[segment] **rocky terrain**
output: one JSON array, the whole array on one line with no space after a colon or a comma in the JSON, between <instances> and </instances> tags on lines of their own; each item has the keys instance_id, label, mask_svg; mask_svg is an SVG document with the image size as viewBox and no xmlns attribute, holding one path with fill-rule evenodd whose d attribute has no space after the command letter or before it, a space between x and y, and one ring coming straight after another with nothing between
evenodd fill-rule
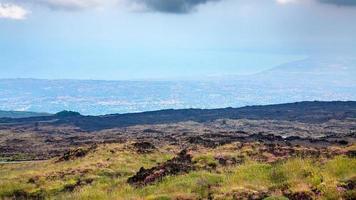
<instances>
[{"instance_id":1,"label":"rocky terrain","mask_svg":"<svg viewBox=\"0 0 356 200\"><path fill-rule=\"evenodd\" d=\"M108 143L118 143L131 140L148 141L156 145L168 144L181 146L183 148L194 144L198 144L208 147L213 147L238 141L242 142L257 141L284 144L295 144L312 146L347 145L355 142L356 126L356 119L338 120L332 120L328 122L313 124L308 123L272 120L252 120L242 119L238 120L224 119L201 123L192 121L168 124L150 125L139 125L122 128L105 129L100 131L88 132L72 126L57 126L39 125L35 127L31 126L12 126L0 129L0 157L4 160L30 160L34 159L38 160L47 159L60 155L70 148L93 144Z\"/></svg>"},{"instance_id":2,"label":"rocky terrain","mask_svg":"<svg viewBox=\"0 0 356 200\"><path fill-rule=\"evenodd\" d=\"M78 113L67 111L48 116L14 119L6 118L0 119L0 199L246 199L250 200L265 199L286 199L297 200L320 199L355 199L356 156L356 102L303 102L301 103L208 110L189 109L185 110L167 110L132 114L96 116L83 116Z\"/></svg>"},{"instance_id":3,"label":"rocky terrain","mask_svg":"<svg viewBox=\"0 0 356 200\"><path fill-rule=\"evenodd\" d=\"M356 148L355 144L343 145L333 145L321 147L314 146L295 145L287 143L268 143L260 141L244 142L234 142L211 147L199 144L191 144L183 148L179 145L167 144L155 145L149 142L127 141L125 142L83 146L66 151L60 156L46 161L7 163L0 164L0 199L7 199L158 199L245 199L249 200L276 199L306 200L311 199L341 199L350 200L355 198Z\"/></svg>"}]
</instances>

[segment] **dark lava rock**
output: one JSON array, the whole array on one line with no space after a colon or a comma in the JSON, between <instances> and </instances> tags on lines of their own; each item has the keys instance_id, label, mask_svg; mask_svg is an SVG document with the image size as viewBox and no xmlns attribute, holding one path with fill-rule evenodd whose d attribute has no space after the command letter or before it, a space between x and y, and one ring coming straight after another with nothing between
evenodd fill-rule
<instances>
[{"instance_id":1,"label":"dark lava rock","mask_svg":"<svg viewBox=\"0 0 356 200\"><path fill-rule=\"evenodd\" d=\"M167 161L164 163L149 169L146 169L142 167L140 169L134 176L130 177L127 181L129 184L137 186L141 186L149 184L162 179L164 177L170 175L175 175L183 173L187 173L192 170L193 170L194 166L193 168L192 158L190 154L189 155L185 149L178 154L178 156L172 159Z\"/></svg>"},{"instance_id":2,"label":"dark lava rock","mask_svg":"<svg viewBox=\"0 0 356 200\"><path fill-rule=\"evenodd\" d=\"M356 188L356 178L352 179L342 182L339 186L347 190L355 190Z\"/></svg>"},{"instance_id":3,"label":"dark lava rock","mask_svg":"<svg viewBox=\"0 0 356 200\"><path fill-rule=\"evenodd\" d=\"M219 162L220 165L227 166L240 164L244 162L244 161L243 157L235 158L236 157L224 156L218 156L214 158Z\"/></svg>"},{"instance_id":4,"label":"dark lava rock","mask_svg":"<svg viewBox=\"0 0 356 200\"><path fill-rule=\"evenodd\" d=\"M78 158L84 157L91 151L97 148L97 145L93 145L88 148L79 148L72 150L70 150L64 153L57 161L58 162L73 160L77 159Z\"/></svg>"},{"instance_id":5,"label":"dark lava rock","mask_svg":"<svg viewBox=\"0 0 356 200\"><path fill-rule=\"evenodd\" d=\"M347 145L350 143L348 141L344 140L338 140L335 142L341 145Z\"/></svg>"},{"instance_id":6,"label":"dark lava rock","mask_svg":"<svg viewBox=\"0 0 356 200\"><path fill-rule=\"evenodd\" d=\"M192 144L197 144L210 148L214 148L218 146L215 141L213 141L209 139L203 138L200 136L193 136L188 138L188 142Z\"/></svg>"},{"instance_id":7,"label":"dark lava rock","mask_svg":"<svg viewBox=\"0 0 356 200\"><path fill-rule=\"evenodd\" d=\"M152 143L148 142L136 142L138 143L134 143L133 145L136 149L138 153L149 153L155 150L156 148Z\"/></svg>"},{"instance_id":8,"label":"dark lava rock","mask_svg":"<svg viewBox=\"0 0 356 200\"><path fill-rule=\"evenodd\" d=\"M356 158L356 150L351 150L347 151L346 155L351 158Z\"/></svg>"},{"instance_id":9,"label":"dark lava rock","mask_svg":"<svg viewBox=\"0 0 356 200\"><path fill-rule=\"evenodd\" d=\"M233 195L233 199L236 200L261 200L267 198L269 196L268 192L260 191L240 191L242 192L238 192L234 194Z\"/></svg>"},{"instance_id":10,"label":"dark lava rock","mask_svg":"<svg viewBox=\"0 0 356 200\"><path fill-rule=\"evenodd\" d=\"M283 141L283 138L280 136L275 135L271 134L263 135L265 134L259 133L258 134L254 134L249 136L248 137L254 140L258 140L263 142L268 141L274 142L277 141Z\"/></svg>"},{"instance_id":11,"label":"dark lava rock","mask_svg":"<svg viewBox=\"0 0 356 200\"><path fill-rule=\"evenodd\" d=\"M76 188L87 185L92 184L92 181L93 183L94 179L89 178L87 179L81 179L77 180L73 183L65 185L63 189L63 191L68 192L73 192Z\"/></svg>"},{"instance_id":12,"label":"dark lava rock","mask_svg":"<svg viewBox=\"0 0 356 200\"><path fill-rule=\"evenodd\" d=\"M303 191L299 192L287 193L284 195L287 196L289 200L313 200L314 198L313 199L314 194L310 191Z\"/></svg>"}]
</instances>

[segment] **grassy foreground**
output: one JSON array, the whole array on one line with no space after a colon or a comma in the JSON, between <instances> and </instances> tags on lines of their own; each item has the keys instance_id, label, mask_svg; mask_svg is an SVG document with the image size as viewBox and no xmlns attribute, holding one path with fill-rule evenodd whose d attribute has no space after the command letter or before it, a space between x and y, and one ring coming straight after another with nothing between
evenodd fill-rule
<instances>
[{"instance_id":1,"label":"grassy foreground","mask_svg":"<svg viewBox=\"0 0 356 200\"><path fill-rule=\"evenodd\" d=\"M347 183L355 183L356 175L356 159L342 155L330 158L305 156L271 161L262 161L252 155L265 153L258 150L255 144L247 145L243 148L236 150L237 143L229 144L213 149L200 147L190 150L194 162L195 170L175 176L166 176L160 181L141 187L135 187L128 184L127 179L138 171L142 166L146 168L152 167L174 157L180 150L175 146L165 146L150 153L137 153L129 142L125 144L107 144L101 145L84 157L72 160L58 162L54 159L49 161L6 164L0 164L0 199L119 199L155 199L159 200L178 199L286 199L355 199L356 195L355 189L348 188ZM239 161L232 164L221 164L216 157L232 158ZM349 146L348 149L355 149L355 146Z\"/></svg>"}]
</instances>

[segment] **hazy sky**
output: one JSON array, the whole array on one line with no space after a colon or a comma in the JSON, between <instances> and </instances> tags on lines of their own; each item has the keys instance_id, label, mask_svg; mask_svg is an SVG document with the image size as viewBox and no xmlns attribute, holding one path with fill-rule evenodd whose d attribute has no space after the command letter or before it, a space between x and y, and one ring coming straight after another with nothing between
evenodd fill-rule
<instances>
[{"instance_id":1,"label":"hazy sky","mask_svg":"<svg viewBox=\"0 0 356 200\"><path fill-rule=\"evenodd\" d=\"M230 74L246 74L258 72L283 63L311 56L356 55L356 0L0 0L0 78L17 78L21 77L42 78L125 79L195 77Z\"/></svg>"}]
</instances>

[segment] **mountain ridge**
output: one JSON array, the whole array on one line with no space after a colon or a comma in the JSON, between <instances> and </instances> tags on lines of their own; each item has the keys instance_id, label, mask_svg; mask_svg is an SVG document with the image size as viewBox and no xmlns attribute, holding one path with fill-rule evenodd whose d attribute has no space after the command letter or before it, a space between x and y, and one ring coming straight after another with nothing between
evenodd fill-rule
<instances>
[{"instance_id":1,"label":"mountain ridge","mask_svg":"<svg viewBox=\"0 0 356 200\"><path fill-rule=\"evenodd\" d=\"M330 102L312 101L281 104L271 105L248 106L237 108L203 109L172 109L152 111L137 113L116 114L93 116L85 116L75 112L70 112L75 114L63 115L55 115L39 117L22 118L18 119L0 118L0 125L11 125L22 124L33 125L37 123L46 123L50 125L71 125L87 131L97 131L99 130L140 125L183 122L187 121L206 122L213 121L219 119L241 119L264 120L280 120L304 122L315 123L320 123L325 122L331 119L339 119L356 118L356 101L334 101Z\"/></svg>"},{"instance_id":2,"label":"mountain ridge","mask_svg":"<svg viewBox=\"0 0 356 200\"><path fill-rule=\"evenodd\" d=\"M0 110L0 118L20 118L33 117L48 116L52 114L46 113L35 112L27 111L8 111Z\"/></svg>"}]
</instances>

